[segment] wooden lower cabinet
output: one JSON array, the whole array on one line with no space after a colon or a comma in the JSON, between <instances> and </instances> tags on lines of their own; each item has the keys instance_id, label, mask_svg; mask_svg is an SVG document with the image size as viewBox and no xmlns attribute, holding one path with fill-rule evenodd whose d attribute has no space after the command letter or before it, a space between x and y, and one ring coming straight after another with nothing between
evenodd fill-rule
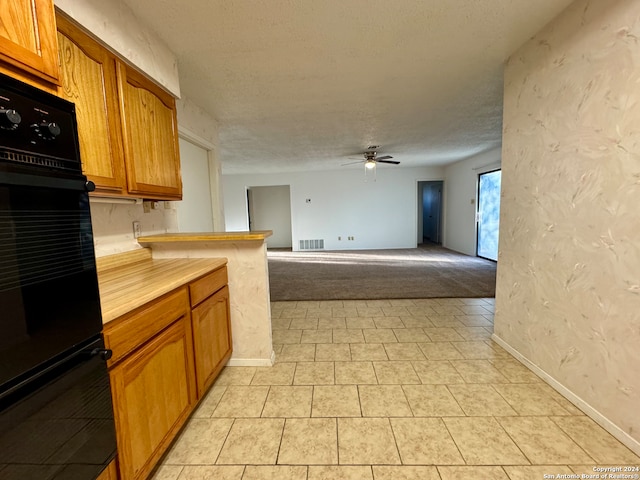
<instances>
[{"instance_id":1,"label":"wooden lower cabinet","mask_svg":"<svg viewBox=\"0 0 640 480\"><path fill-rule=\"evenodd\" d=\"M111 369L110 374L116 424L116 431L121 480L132 480L146 478L188 417L196 400L195 393L193 353L189 315L182 317Z\"/></svg>"},{"instance_id":2,"label":"wooden lower cabinet","mask_svg":"<svg viewBox=\"0 0 640 480\"><path fill-rule=\"evenodd\" d=\"M97 480L118 480L117 465L117 461L115 458L107 467L98 477Z\"/></svg>"},{"instance_id":3,"label":"wooden lower cabinet","mask_svg":"<svg viewBox=\"0 0 640 480\"><path fill-rule=\"evenodd\" d=\"M106 324L103 333L106 347L113 351L112 358L108 361L113 401L118 453L117 462L120 480L140 480L148 478L162 456L167 450L200 399L204 396L232 354L229 291L227 284L227 266L217 269L188 284L178 288ZM110 476L105 472L98 480L117 480L118 477Z\"/></svg>"},{"instance_id":4,"label":"wooden lower cabinet","mask_svg":"<svg viewBox=\"0 0 640 480\"><path fill-rule=\"evenodd\" d=\"M225 286L192 309L192 316L194 343L197 388L199 398L204 395L228 360L232 351L229 304L229 288Z\"/></svg>"}]
</instances>

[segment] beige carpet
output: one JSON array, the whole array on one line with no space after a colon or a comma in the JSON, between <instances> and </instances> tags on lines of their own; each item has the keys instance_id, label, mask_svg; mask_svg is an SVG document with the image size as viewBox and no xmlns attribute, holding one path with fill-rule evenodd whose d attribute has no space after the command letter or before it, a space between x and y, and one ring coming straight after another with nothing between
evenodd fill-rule
<instances>
[{"instance_id":1,"label":"beige carpet","mask_svg":"<svg viewBox=\"0 0 640 480\"><path fill-rule=\"evenodd\" d=\"M268 250L271 301L424 298L457 297L495 297L496 262L457 253L439 246L422 246L415 249L303 252Z\"/></svg>"}]
</instances>

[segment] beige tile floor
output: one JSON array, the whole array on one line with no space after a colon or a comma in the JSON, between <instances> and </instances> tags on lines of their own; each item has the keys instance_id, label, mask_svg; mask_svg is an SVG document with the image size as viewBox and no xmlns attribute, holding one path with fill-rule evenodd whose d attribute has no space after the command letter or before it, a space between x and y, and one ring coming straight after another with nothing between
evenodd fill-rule
<instances>
[{"instance_id":1,"label":"beige tile floor","mask_svg":"<svg viewBox=\"0 0 640 480\"><path fill-rule=\"evenodd\" d=\"M640 465L640 459L491 340L494 299L428 299L414 300L279 302L272 304L273 340L278 362L272 367L226 367L156 472L154 480L319 480L542 479L546 475L593 473L593 465Z\"/></svg>"}]
</instances>

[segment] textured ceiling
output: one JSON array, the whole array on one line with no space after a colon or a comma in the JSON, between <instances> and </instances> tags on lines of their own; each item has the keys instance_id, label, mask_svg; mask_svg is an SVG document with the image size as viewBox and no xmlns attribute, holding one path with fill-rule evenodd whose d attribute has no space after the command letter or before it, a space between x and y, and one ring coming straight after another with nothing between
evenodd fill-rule
<instances>
[{"instance_id":1,"label":"textured ceiling","mask_svg":"<svg viewBox=\"0 0 640 480\"><path fill-rule=\"evenodd\" d=\"M181 92L218 120L220 128L220 154L225 174L336 169L370 145L382 145L380 152L402 162L400 166L443 165L495 147L501 144L502 70L505 59L572 2L567 0L124 0L139 18L157 32L178 57Z\"/></svg>"}]
</instances>

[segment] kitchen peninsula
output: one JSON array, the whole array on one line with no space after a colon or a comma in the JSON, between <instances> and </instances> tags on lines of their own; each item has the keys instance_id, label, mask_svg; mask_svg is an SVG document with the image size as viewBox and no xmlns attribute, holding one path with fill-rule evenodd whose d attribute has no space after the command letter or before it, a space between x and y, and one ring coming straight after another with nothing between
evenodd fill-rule
<instances>
[{"instance_id":1,"label":"kitchen peninsula","mask_svg":"<svg viewBox=\"0 0 640 480\"><path fill-rule=\"evenodd\" d=\"M230 304L231 327L233 342L233 354L227 365L236 366L269 366L273 364L275 356L273 352L271 330L271 316L266 248L266 239L272 235L272 231L252 231L242 232L171 233L138 237L138 241L142 246L151 247L153 259L180 258L227 258L228 280Z\"/></svg>"},{"instance_id":2,"label":"kitchen peninsula","mask_svg":"<svg viewBox=\"0 0 640 480\"><path fill-rule=\"evenodd\" d=\"M98 279L102 312L104 342L113 402L120 478L133 480L147 477L225 365L232 354L232 333L230 329L229 293L226 258L175 259L153 259L149 248L141 248L127 252L97 259Z\"/></svg>"}]
</instances>

